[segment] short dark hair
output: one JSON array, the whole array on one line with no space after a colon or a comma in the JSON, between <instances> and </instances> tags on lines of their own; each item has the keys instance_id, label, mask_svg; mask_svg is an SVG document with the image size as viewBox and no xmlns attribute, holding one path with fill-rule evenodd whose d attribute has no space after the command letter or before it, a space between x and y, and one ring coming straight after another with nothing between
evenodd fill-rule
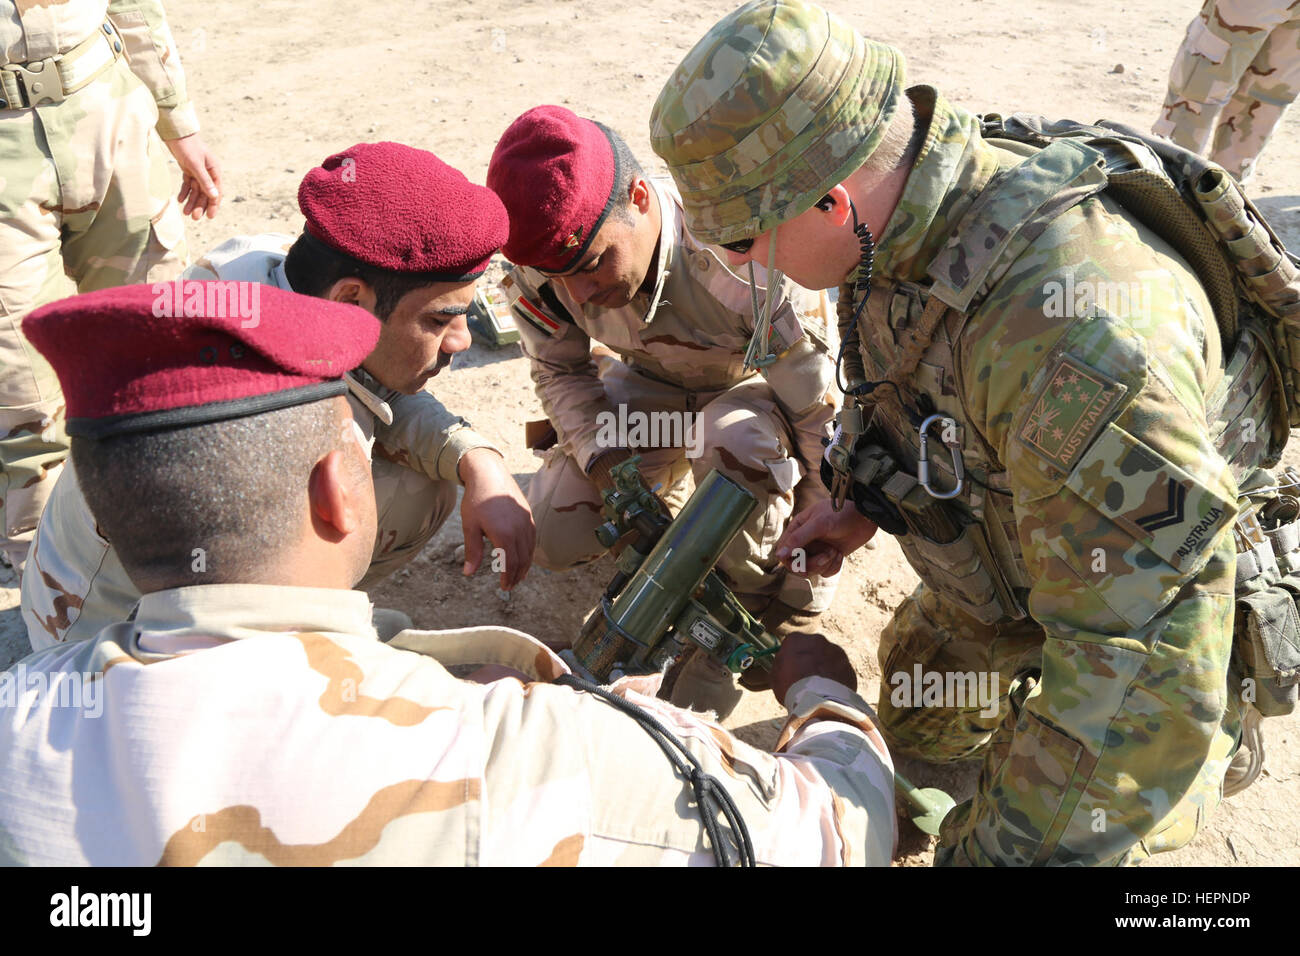
<instances>
[{"instance_id":1,"label":"short dark hair","mask_svg":"<svg viewBox=\"0 0 1300 956\"><path fill-rule=\"evenodd\" d=\"M359 278L373 290L376 298L375 315L381 322L387 320L403 297L413 291L449 281L446 275L434 273L400 273L376 268L330 247L304 231L290 248L284 262L286 276L293 291L322 299L338 279Z\"/></svg>"},{"instance_id":2,"label":"short dark hair","mask_svg":"<svg viewBox=\"0 0 1300 956\"><path fill-rule=\"evenodd\" d=\"M923 147L929 128L919 117L916 102L905 96L904 102L887 127L881 141L862 165L871 171L881 175L890 173L900 168L911 166Z\"/></svg>"},{"instance_id":3,"label":"short dark hair","mask_svg":"<svg viewBox=\"0 0 1300 956\"><path fill-rule=\"evenodd\" d=\"M115 548L125 570L141 591L215 583L255 583L268 569L290 559L301 532L302 510L312 469L321 458L341 443L342 427L335 401L317 401L245 417L182 428L122 435L99 440L74 435L70 444L76 476L93 516Z\"/></svg>"},{"instance_id":4,"label":"short dark hair","mask_svg":"<svg viewBox=\"0 0 1300 956\"><path fill-rule=\"evenodd\" d=\"M631 205L627 198L632 181L636 178L644 176L643 168L622 137L610 128L604 127L614 150L619 176L613 187L614 194L620 197L615 203L609 214L611 220L627 223L632 221Z\"/></svg>"}]
</instances>

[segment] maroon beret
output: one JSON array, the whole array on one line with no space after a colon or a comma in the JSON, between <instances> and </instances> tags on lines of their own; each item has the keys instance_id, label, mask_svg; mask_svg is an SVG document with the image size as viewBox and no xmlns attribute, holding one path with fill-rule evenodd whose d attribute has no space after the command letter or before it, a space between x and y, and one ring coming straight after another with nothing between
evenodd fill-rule
<instances>
[{"instance_id":1,"label":"maroon beret","mask_svg":"<svg viewBox=\"0 0 1300 956\"><path fill-rule=\"evenodd\" d=\"M23 321L23 332L56 370L66 399L68 434L95 438L198 424L247 416L346 393L345 373L359 365L379 340L380 322L362 308L301 295L253 282L177 280L171 282L118 287L66 298L33 311Z\"/></svg>"},{"instance_id":2,"label":"maroon beret","mask_svg":"<svg viewBox=\"0 0 1300 956\"><path fill-rule=\"evenodd\" d=\"M509 237L502 251L511 262L551 272L565 272L577 265L617 201L613 190L620 177L616 152L606 128L563 107L546 105L529 110L512 123L496 146L488 169L487 184L501 197L509 214Z\"/></svg>"},{"instance_id":3,"label":"maroon beret","mask_svg":"<svg viewBox=\"0 0 1300 956\"><path fill-rule=\"evenodd\" d=\"M431 274L446 281L467 281L483 274L492 255L503 246L508 232L508 220L502 203L491 190L471 183L462 173L426 151L391 142L356 145L332 156L306 174L297 196L308 234L333 249L376 268L394 272Z\"/></svg>"}]
</instances>

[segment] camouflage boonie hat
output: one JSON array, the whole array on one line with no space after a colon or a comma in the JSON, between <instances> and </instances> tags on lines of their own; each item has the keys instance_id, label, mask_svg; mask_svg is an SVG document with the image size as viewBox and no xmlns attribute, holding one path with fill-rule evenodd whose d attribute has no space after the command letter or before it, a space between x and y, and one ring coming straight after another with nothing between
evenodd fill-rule
<instances>
[{"instance_id":1,"label":"camouflage boonie hat","mask_svg":"<svg viewBox=\"0 0 1300 956\"><path fill-rule=\"evenodd\" d=\"M904 60L898 49L867 40L842 19L817 6L793 0L755 0L720 20L678 65L658 97L650 118L650 139L655 152L666 161L682 196L689 228L702 242L721 243L755 236L806 211L832 187L858 168L876 147L904 98Z\"/></svg>"}]
</instances>

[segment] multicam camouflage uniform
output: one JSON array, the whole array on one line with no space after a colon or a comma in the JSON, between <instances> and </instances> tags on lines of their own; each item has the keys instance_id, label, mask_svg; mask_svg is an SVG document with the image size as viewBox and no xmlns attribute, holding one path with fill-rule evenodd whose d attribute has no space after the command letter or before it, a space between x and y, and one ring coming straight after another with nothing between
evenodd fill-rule
<instances>
[{"instance_id":1,"label":"multicam camouflage uniform","mask_svg":"<svg viewBox=\"0 0 1300 956\"><path fill-rule=\"evenodd\" d=\"M1003 695L998 721L978 717L979 706L895 707L882 690L882 718L896 748L932 759L964 759L991 741L978 796L948 820L940 860L949 862L1088 863L1132 862L1185 844L1218 801L1225 768L1239 733L1239 713L1226 681L1232 639L1237 485L1211 438L1206 401L1222 383L1223 353L1212 311L1194 274L1165 244L1106 198L1094 198L1063 214L1030 243L963 326L946 322L907 385L964 426L968 490L957 500L988 537L995 561L985 567L959 562L976 531L943 546L912 533L899 540L924 582L896 613L879 646L883 674L972 671L997 674ZM908 308L910 323L919 318L917 293L934 281L959 286L974 256L939 256L952 229L984 189L989 176L1018 157L981 139L975 118L922 88L913 97L930 115L928 147L913 167L905 193L880 242L875 289L859 330L868 378L878 377L905 343L906 325L894 332L883 319L887 309ZM1057 315L1049 297L1087 282L1133 292L1127 311L1087 305ZM918 433L904 415L882 411L879 430L900 461L916 462ZM1015 701L1011 681L1036 674L1037 692ZM972 254L985 238L965 233L960 240ZM952 272L929 271L937 258Z\"/></svg>"},{"instance_id":2,"label":"multicam camouflage uniform","mask_svg":"<svg viewBox=\"0 0 1300 956\"><path fill-rule=\"evenodd\" d=\"M359 368L349 375L349 399L355 421L359 423L372 450L372 469L378 512L378 527L371 567L358 587L372 587L415 556L456 509L459 459L470 449L493 446L427 392L406 395L385 387ZM22 611L32 645L36 650L56 643L88 639L108 625L125 619L140 596L110 545L99 533L70 464L56 485L37 530L29 568L22 581ZM207 253L184 273L185 278L256 282L290 290L282 260L295 237L279 234L231 239Z\"/></svg>"},{"instance_id":3,"label":"multicam camouflage uniform","mask_svg":"<svg viewBox=\"0 0 1300 956\"><path fill-rule=\"evenodd\" d=\"M714 860L685 782L638 723L592 696L545 683L569 671L544 645L516 631L485 627L448 632L403 632L390 646L377 642L365 593L241 584L164 590L144 596L135 621L109 627L87 643L39 651L0 675L0 865L392 864L403 865L708 865ZM868 706L846 687L817 676L793 685L786 700L789 713L776 755L753 749L702 716L678 710L626 684L614 690L645 708L668 727L733 797L749 829L759 865L888 865L894 840L892 766ZM468 662L504 664L534 678L481 685L454 679L444 667Z\"/></svg>"},{"instance_id":4,"label":"multicam camouflage uniform","mask_svg":"<svg viewBox=\"0 0 1300 956\"><path fill-rule=\"evenodd\" d=\"M67 452L62 399L56 376L21 334L21 319L36 306L82 291L173 277L185 264L183 217L175 199L167 151L160 139L177 139L198 132L196 113L188 98L179 57L159 0L71 0L46 4L0 2L0 194L0 412L0 550L21 569L38 518Z\"/></svg>"},{"instance_id":5,"label":"multicam camouflage uniform","mask_svg":"<svg viewBox=\"0 0 1300 956\"><path fill-rule=\"evenodd\" d=\"M826 495L817 478L801 481L820 456L835 408L827 355L835 339L828 299L785 282L775 311L773 351L781 356L758 376L743 370L743 355L754 325L748 283L729 271L717 251L701 245L684 229L679 198L670 182L654 182L662 219L653 293L641 293L620 310L577 304L563 286L531 268L518 268L501 283L515 314L538 394L559 439L526 492L538 527L537 562L546 568L565 569L604 553L594 533L603 520L600 493L587 474L593 461L613 446L602 439L601 422L629 421L627 415L666 413L692 418L699 457L688 458L682 447L638 448L647 481L670 488L690 470L698 481L714 468L754 493L760 505L718 564L738 593L756 598L774 596L790 607L819 612L830 606L835 578L806 579L785 573L771 553L799 499L810 503ZM624 361L605 360L599 369L590 352L592 339L607 346Z\"/></svg>"},{"instance_id":6,"label":"multicam camouflage uniform","mask_svg":"<svg viewBox=\"0 0 1300 956\"><path fill-rule=\"evenodd\" d=\"M926 135L900 201L878 239L874 286L858 331L867 380L882 380L902 355L920 351L920 361L900 382L902 402L881 388L869 436L902 465L894 490L913 504L933 503L913 479L920 450L914 413L939 412L956 420L968 483L945 514L956 524L930 539L914 531L899 540L922 581L882 636L881 719L892 747L939 762L986 754L978 793L948 816L936 861L941 864L1128 863L1185 844L1219 801L1224 772L1239 735L1241 717L1227 677L1232 639L1237 483L1212 441L1214 412L1224 403L1223 350L1207 295L1183 260L1107 195L1095 154L1071 169L1037 170L1060 179L1028 229L998 229L999 209L979 206L980 231L952 234L965 215L994 194L1014 210L1011 226L1027 218L1014 184L1042 191L1042 181L993 179L1034 150L983 139L978 119L923 86L907 91ZM902 55L863 39L844 22L809 4L759 1L729 16L689 53L661 93L651 120L651 141L679 181L693 232L712 242L773 230L862 164L862 143L880 138L879 117L892 115L902 94ZM800 122L802 166L736 153L763 139L756 132L738 146L731 129L754 130L756 112L784 124L798 97L826 97L820 83L835 82L842 112L826 112L823 124ZM998 716L982 718L977 703L892 697L905 678L990 673L998 677ZM1084 282L1132 293L1129 306L1081 296ZM951 459L942 451L931 455L936 491L954 487ZM929 304L943 319L932 333L913 338ZM771 72L746 75L735 63L767 63ZM775 152L792 140L772 136ZM780 206L802 192L803 205ZM848 125L856 136L830 135Z\"/></svg>"},{"instance_id":7,"label":"multicam camouflage uniform","mask_svg":"<svg viewBox=\"0 0 1300 956\"><path fill-rule=\"evenodd\" d=\"M1169 88L1160 119L1153 125L1153 132L1214 160L1243 181L1248 178L1277 124L1300 91L1300 0L1288 4L1281 0L1207 0L1197 18L1192 21L1171 69Z\"/></svg>"}]
</instances>

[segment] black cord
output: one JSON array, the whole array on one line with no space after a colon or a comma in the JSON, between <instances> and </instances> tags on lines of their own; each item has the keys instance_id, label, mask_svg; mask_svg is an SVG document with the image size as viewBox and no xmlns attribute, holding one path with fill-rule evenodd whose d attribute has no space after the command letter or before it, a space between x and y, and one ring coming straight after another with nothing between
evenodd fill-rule
<instances>
[{"instance_id":1,"label":"black cord","mask_svg":"<svg viewBox=\"0 0 1300 956\"><path fill-rule=\"evenodd\" d=\"M733 866L724 837L716 818L719 811L730 826L739 852L737 864L742 867L756 867L752 842L746 825L728 791L712 776L705 772L699 762L673 734L649 713L632 702L611 693L595 683L567 674L559 677L553 682L590 693L629 715L655 740L678 772L690 782L709 843L719 867ZM679 750L685 761L674 751Z\"/></svg>"},{"instance_id":2,"label":"black cord","mask_svg":"<svg viewBox=\"0 0 1300 956\"><path fill-rule=\"evenodd\" d=\"M861 298L854 311L851 327L842 336L835 364L835 384L846 397L861 398L869 396L879 387L888 386L895 391L899 407L910 420L914 427L919 427L924 419L924 414L914 409L906 402L899 386L893 382L885 380L865 382L850 389L846 388L842 380L842 365L849 348L857 348L859 324L869 296L873 277L875 242L867 224L859 220L855 205L850 198L850 208L853 218L853 230L858 239L860 247L860 264L853 285L854 295ZM1010 496L1010 492L991 487L968 473L967 479L989 492Z\"/></svg>"},{"instance_id":3,"label":"black cord","mask_svg":"<svg viewBox=\"0 0 1300 956\"><path fill-rule=\"evenodd\" d=\"M857 348L858 342L858 326L869 296L873 277L875 242L866 222L860 221L854 204L850 198L849 202L853 220L853 230L858 239L860 247L860 261L853 287L854 297L860 300L855 309L851 325L846 334L842 334L840 346L835 365L835 377L837 386L843 394L856 396L868 394L880 383L868 383L850 390L846 388L841 379L841 365L849 347Z\"/></svg>"}]
</instances>

